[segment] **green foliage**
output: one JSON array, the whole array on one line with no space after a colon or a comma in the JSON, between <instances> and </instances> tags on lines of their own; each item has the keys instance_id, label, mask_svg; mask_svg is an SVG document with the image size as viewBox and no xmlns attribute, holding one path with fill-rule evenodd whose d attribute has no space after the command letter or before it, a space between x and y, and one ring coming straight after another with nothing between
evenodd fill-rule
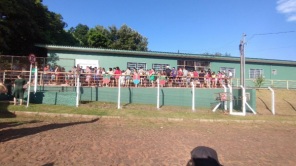
<instances>
[{"instance_id":1,"label":"green foliage","mask_svg":"<svg viewBox=\"0 0 296 166\"><path fill-rule=\"evenodd\" d=\"M148 43L146 38L130 28L126 25L124 25L119 29L113 26L112 26L107 29L101 26L97 26L90 29L87 25L79 24L74 28L70 28L69 32L64 29L68 25L63 21L63 17L59 14L49 11L47 7L42 4L42 0L0 0L0 54L13 55L22 55L26 56L30 53L34 53L38 56L46 56L46 52L36 49L35 44L46 44L61 45L80 46L101 48L105 48L129 50L147 51L147 47Z\"/></svg>"},{"instance_id":2,"label":"green foliage","mask_svg":"<svg viewBox=\"0 0 296 166\"><path fill-rule=\"evenodd\" d=\"M108 32L112 32L111 39L113 39L110 48L116 49L131 50L141 51L145 51L149 50L147 48L148 42L147 38L146 38L142 36L137 32L133 30L126 25L124 25L118 30L114 27L110 27L109 29L110 31Z\"/></svg>"},{"instance_id":3,"label":"green foliage","mask_svg":"<svg viewBox=\"0 0 296 166\"><path fill-rule=\"evenodd\" d=\"M219 52L217 52L213 55L216 56L221 56L223 55Z\"/></svg>"},{"instance_id":4,"label":"green foliage","mask_svg":"<svg viewBox=\"0 0 296 166\"><path fill-rule=\"evenodd\" d=\"M62 16L58 14L48 11L47 7L43 6L42 1L38 0L0 0L0 37L1 35L0 44L0 54L26 55L35 51L34 45L38 43L43 44L71 45L77 43L74 37L63 29L68 25L62 21Z\"/></svg>"},{"instance_id":5,"label":"green foliage","mask_svg":"<svg viewBox=\"0 0 296 166\"><path fill-rule=\"evenodd\" d=\"M88 33L88 46L98 48L108 48L110 44L110 40L108 36L109 32L103 27L101 26L97 26L97 27L90 29Z\"/></svg>"},{"instance_id":6,"label":"green foliage","mask_svg":"<svg viewBox=\"0 0 296 166\"><path fill-rule=\"evenodd\" d=\"M48 59L47 58L47 63L51 65L51 66L55 66L57 61L59 60L59 57L54 53L50 53Z\"/></svg>"},{"instance_id":7,"label":"green foliage","mask_svg":"<svg viewBox=\"0 0 296 166\"><path fill-rule=\"evenodd\" d=\"M203 55L210 56L229 56L227 57L231 56L231 54L226 52L227 53L223 54L219 52L217 52L213 54L213 53L206 52L204 53L203 54Z\"/></svg>"},{"instance_id":8,"label":"green foliage","mask_svg":"<svg viewBox=\"0 0 296 166\"><path fill-rule=\"evenodd\" d=\"M254 81L254 83L255 87L260 88L262 86L263 86L265 80L263 76L261 75L257 77Z\"/></svg>"},{"instance_id":9,"label":"green foliage","mask_svg":"<svg viewBox=\"0 0 296 166\"><path fill-rule=\"evenodd\" d=\"M79 24L74 28L72 26L69 30L69 32L73 35L75 39L79 41L79 45L82 46L88 46L88 35L89 27L87 25Z\"/></svg>"},{"instance_id":10,"label":"green foliage","mask_svg":"<svg viewBox=\"0 0 296 166\"><path fill-rule=\"evenodd\" d=\"M226 52L224 55L224 56L228 56L227 57L231 56L231 54Z\"/></svg>"},{"instance_id":11,"label":"green foliage","mask_svg":"<svg viewBox=\"0 0 296 166\"><path fill-rule=\"evenodd\" d=\"M89 29L86 25L79 24L75 28L71 27L69 31L79 42L81 47L82 46L92 47L99 48L105 48L116 49L127 50L146 51L148 50L147 46L148 42L147 38L143 37L142 35L128 27L127 25L123 25L119 30L115 26L111 26L107 29L102 26L97 26L93 28Z\"/></svg>"}]
</instances>

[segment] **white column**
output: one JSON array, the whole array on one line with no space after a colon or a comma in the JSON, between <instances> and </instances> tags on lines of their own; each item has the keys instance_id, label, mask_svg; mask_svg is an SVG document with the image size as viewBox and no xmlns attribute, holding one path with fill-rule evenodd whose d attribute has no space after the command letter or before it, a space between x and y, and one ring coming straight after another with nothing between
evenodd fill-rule
<instances>
[{"instance_id":1,"label":"white column","mask_svg":"<svg viewBox=\"0 0 296 166\"><path fill-rule=\"evenodd\" d=\"M27 101L27 106L26 107L30 106L29 105L30 97L30 89L31 85L30 87L32 72L31 74L32 70L32 62L30 65L29 81L28 89L27 92L28 90Z\"/></svg>"},{"instance_id":2,"label":"white column","mask_svg":"<svg viewBox=\"0 0 296 166\"><path fill-rule=\"evenodd\" d=\"M226 112L227 108L227 100L225 100L224 103L224 109ZM224 85L222 85L224 89L224 93L228 94L227 93L227 87ZM229 99L229 96L228 97Z\"/></svg>"},{"instance_id":3,"label":"white column","mask_svg":"<svg viewBox=\"0 0 296 166\"><path fill-rule=\"evenodd\" d=\"M232 97L233 99L232 92L232 87L228 84L229 91L230 97L229 95L230 101L229 103L230 113L233 113L233 102Z\"/></svg>"},{"instance_id":4,"label":"white column","mask_svg":"<svg viewBox=\"0 0 296 166\"><path fill-rule=\"evenodd\" d=\"M80 78L79 74L77 74L77 78L76 87L77 88L76 91L77 94L76 99L76 107L80 106L79 105L79 101L80 89Z\"/></svg>"},{"instance_id":5,"label":"white column","mask_svg":"<svg viewBox=\"0 0 296 166\"><path fill-rule=\"evenodd\" d=\"M38 75L38 71L37 66L36 64L34 71L35 69L34 76L34 81L35 79L34 84L34 93L36 93L37 89Z\"/></svg>"},{"instance_id":6,"label":"white column","mask_svg":"<svg viewBox=\"0 0 296 166\"><path fill-rule=\"evenodd\" d=\"M121 80L119 77L118 82L118 104L117 108L120 109L121 109L120 105L121 93Z\"/></svg>"},{"instance_id":7,"label":"white column","mask_svg":"<svg viewBox=\"0 0 296 166\"><path fill-rule=\"evenodd\" d=\"M245 87L244 89L243 85L241 85L242 91L242 111L243 115L246 115L246 100Z\"/></svg>"},{"instance_id":8,"label":"white column","mask_svg":"<svg viewBox=\"0 0 296 166\"><path fill-rule=\"evenodd\" d=\"M272 92L271 100L272 102L271 101L272 105L272 114L275 115L275 99L274 90L270 87L267 88Z\"/></svg>"},{"instance_id":9,"label":"white column","mask_svg":"<svg viewBox=\"0 0 296 166\"><path fill-rule=\"evenodd\" d=\"M160 91L159 78L157 80L157 109L160 109Z\"/></svg>"},{"instance_id":10,"label":"white column","mask_svg":"<svg viewBox=\"0 0 296 166\"><path fill-rule=\"evenodd\" d=\"M287 79L287 89L289 89L289 81Z\"/></svg>"},{"instance_id":11,"label":"white column","mask_svg":"<svg viewBox=\"0 0 296 166\"><path fill-rule=\"evenodd\" d=\"M192 111L195 112L195 86L193 81L192 84Z\"/></svg>"}]
</instances>

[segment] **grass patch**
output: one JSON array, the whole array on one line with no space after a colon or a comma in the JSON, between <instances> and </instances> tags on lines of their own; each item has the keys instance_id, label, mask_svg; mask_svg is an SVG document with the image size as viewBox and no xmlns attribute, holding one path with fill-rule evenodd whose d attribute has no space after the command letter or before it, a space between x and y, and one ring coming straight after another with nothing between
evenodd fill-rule
<instances>
[{"instance_id":1,"label":"grass patch","mask_svg":"<svg viewBox=\"0 0 296 166\"><path fill-rule=\"evenodd\" d=\"M86 115L109 116L119 116L123 118L144 118L148 119L151 118L155 119L168 118L175 118L187 120L201 119L226 120L253 120L276 121L294 121L296 116L285 116L275 115L277 116L269 115L255 115L251 114L246 116L238 116L226 115L220 110L213 112L208 109L200 109L193 112L190 107L172 106L165 106L157 110L155 105L135 104L127 104L122 106L122 109L117 109L117 103L99 102L87 102L89 103L82 104L78 107L56 105L36 104L31 104L27 109L25 106L21 106L7 105L5 109L11 112L16 111L40 112L53 113L58 113L77 114ZM0 109L3 110L4 108Z\"/></svg>"}]
</instances>

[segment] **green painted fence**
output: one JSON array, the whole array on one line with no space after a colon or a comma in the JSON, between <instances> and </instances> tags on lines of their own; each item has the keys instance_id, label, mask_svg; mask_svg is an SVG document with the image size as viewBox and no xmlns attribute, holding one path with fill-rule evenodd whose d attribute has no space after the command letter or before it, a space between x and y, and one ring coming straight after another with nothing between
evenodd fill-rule
<instances>
[{"instance_id":1,"label":"green painted fence","mask_svg":"<svg viewBox=\"0 0 296 166\"><path fill-rule=\"evenodd\" d=\"M38 103L58 105L67 105L76 106L76 88L67 86L39 86L36 94L31 91L30 98L30 102L34 103ZM192 88L160 88L160 106L183 106L192 107ZM121 89L121 105L136 103L139 104L157 104L157 88L129 88L125 87ZM80 90L81 94L80 97L80 101L90 101L113 102L118 102L118 88L104 87L81 87ZM195 88L195 105L196 109L203 108L207 109L211 109L220 102L217 98L219 93L224 92L224 89L220 88L209 89L205 89ZM241 89L236 89L236 87L233 91L233 105L235 110L240 110L241 106ZM248 102L251 107L256 110L256 89L246 89L246 93L248 94L249 98Z\"/></svg>"}]
</instances>

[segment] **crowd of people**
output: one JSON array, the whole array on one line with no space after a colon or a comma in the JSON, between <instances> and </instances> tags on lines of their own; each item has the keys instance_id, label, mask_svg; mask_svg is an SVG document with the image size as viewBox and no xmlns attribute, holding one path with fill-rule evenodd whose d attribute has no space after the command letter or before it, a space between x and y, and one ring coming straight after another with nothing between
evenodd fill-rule
<instances>
[{"instance_id":1,"label":"crowd of people","mask_svg":"<svg viewBox=\"0 0 296 166\"><path fill-rule=\"evenodd\" d=\"M171 68L168 65L164 70L158 71L151 69L146 70L141 67L139 69L127 67L124 71L117 67L106 69L101 67L97 68L88 66L84 69L78 65L74 67L66 73L63 68L56 66L52 68L48 64L39 72L42 76L40 82L42 84L55 84L53 85L64 84L74 86L76 81L79 77L82 86L89 86L112 87L118 86L119 82L124 87L155 87L158 83L162 87L191 87L193 86L203 88L219 88L224 85L231 84L233 75L231 71L226 72L224 71L219 71L215 72L210 69L197 71L198 70L188 70L180 66L177 70L175 67ZM24 93L24 86L30 83L25 79L23 71L12 82L14 86L13 97L14 95L14 104L16 105L18 99L21 106ZM0 93L7 93L7 89L2 82L0 85ZM34 67L32 70L32 84L34 81L34 74L37 73Z\"/></svg>"},{"instance_id":2,"label":"crowd of people","mask_svg":"<svg viewBox=\"0 0 296 166\"><path fill-rule=\"evenodd\" d=\"M211 69L203 70L188 70L184 67L177 68L168 66L163 70L158 71L151 69L146 70L142 67L138 68L140 69L126 67L128 68L122 70L118 67L111 68L107 69L100 67L94 67L88 66L84 69L78 65L79 66L73 66L72 69L66 72L58 66L52 68L48 65L43 68L42 84L60 84L75 85L75 80L77 79L78 75L83 86L97 86L112 87L117 86L120 81L121 86L150 87L155 87L158 80L162 87L189 87L193 85L197 87L204 88L218 88L224 85L231 84L232 77L233 75L231 71L211 71Z\"/></svg>"}]
</instances>

